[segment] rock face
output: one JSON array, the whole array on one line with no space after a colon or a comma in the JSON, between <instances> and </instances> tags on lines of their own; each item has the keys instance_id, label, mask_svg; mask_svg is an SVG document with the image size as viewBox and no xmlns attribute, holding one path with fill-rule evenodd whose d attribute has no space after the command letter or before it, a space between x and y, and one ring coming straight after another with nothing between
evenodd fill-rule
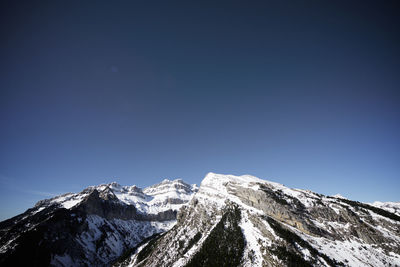
<instances>
[{"instance_id":1,"label":"rock face","mask_svg":"<svg viewBox=\"0 0 400 267\"><path fill-rule=\"evenodd\" d=\"M39 201L35 206L24 213L0 223L0 266L108 266L125 252L132 248L150 236L168 230L175 224L177 211L182 205L189 201L192 196L197 190L196 186L186 184L181 180L165 180L160 184L152 186L143 190L135 186L121 186L116 183L90 187L77 194L70 193L50 199Z\"/></svg>"},{"instance_id":2,"label":"rock face","mask_svg":"<svg viewBox=\"0 0 400 267\"><path fill-rule=\"evenodd\" d=\"M210 173L204 178L198 191L187 205L183 206L178 213L176 225L168 231L142 243L118 261L115 266L400 266L400 216L386 209L342 198L330 197L304 190L290 189L279 184L248 176L221 175Z\"/></svg>"},{"instance_id":3,"label":"rock face","mask_svg":"<svg viewBox=\"0 0 400 267\"><path fill-rule=\"evenodd\" d=\"M326 196L306 190L290 189L280 184L263 180L247 175L243 176L223 175L209 173L202 182L200 188L185 183L181 180L165 180L158 184L142 189L135 186L123 186L113 183L88 188L77 194L70 193L38 202L36 206L22 214L0 223L0 266L200 266L375 266L400 266L400 228L399 203L382 203L366 204L339 197Z\"/></svg>"}]
</instances>

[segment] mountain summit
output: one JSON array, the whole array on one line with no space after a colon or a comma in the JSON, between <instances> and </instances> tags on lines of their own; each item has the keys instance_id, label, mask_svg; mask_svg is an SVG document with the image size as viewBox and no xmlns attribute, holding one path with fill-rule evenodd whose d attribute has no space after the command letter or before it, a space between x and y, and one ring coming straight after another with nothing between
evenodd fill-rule
<instances>
[{"instance_id":1,"label":"mountain summit","mask_svg":"<svg viewBox=\"0 0 400 267\"><path fill-rule=\"evenodd\" d=\"M198 189L196 185L190 185L179 179L174 181L167 180L155 185L142 189L135 186L122 186L115 182L86 188L81 193L69 193L49 199L39 201L34 207L19 215L0 223L0 266L107 266L127 251L152 235L167 231L175 224L177 212L183 204L189 201L192 196Z\"/></svg>"},{"instance_id":2,"label":"mountain summit","mask_svg":"<svg viewBox=\"0 0 400 267\"><path fill-rule=\"evenodd\" d=\"M366 204L342 198L329 197L306 190L290 189L280 184L263 180L249 175L238 176L209 173L202 182L199 190L188 204L182 207L178 214L177 224L170 230L141 246L130 255L115 265L122 266L400 266L400 217L394 213Z\"/></svg>"},{"instance_id":3,"label":"mountain summit","mask_svg":"<svg viewBox=\"0 0 400 267\"><path fill-rule=\"evenodd\" d=\"M33 208L20 215L0 223L0 266L26 265L35 266L111 266L324 266L400 266L400 218L396 203L387 204L380 202L369 204L354 201L341 197L326 196L306 190L288 188L278 183L267 181L248 175L239 176L208 173L199 187L187 184L181 180L165 180L158 184L142 189L135 186L122 186L114 183L90 187L77 194L70 193L40 202Z\"/></svg>"}]
</instances>

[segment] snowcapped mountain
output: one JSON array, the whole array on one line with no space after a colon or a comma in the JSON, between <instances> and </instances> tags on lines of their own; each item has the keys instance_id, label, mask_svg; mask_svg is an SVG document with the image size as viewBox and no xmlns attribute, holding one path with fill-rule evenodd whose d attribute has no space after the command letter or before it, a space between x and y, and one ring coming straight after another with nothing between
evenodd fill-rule
<instances>
[{"instance_id":1,"label":"snowcapped mountain","mask_svg":"<svg viewBox=\"0 0 400 267\"><path fill-rule=\"evenodd\" d=\"M135 186L122 186L116 183L106 184L89 187L79 193L69 193L49 199L39 201L35 206L24 213L0 223L0 266L108 266L125 252L134 247L150 236L169 230L176 222L176 215L179 208L190 200L193 195L198 189L196 185L190 185L180 180L165 180L160 183L143 189Z\"/></svg>"},{"instance_id":2,"label":"snowcapped mountain","mask_svg":"<svg viewBox=\"0 0 400 267\"><path fill-rule=\"evenodd\" d=\"M210 173L203 180L198 191L187 204L180 209L175 226L162 234L143 242L129 253L120 258L114 266L400 266L400 217L389 209L381 209L377 203L375 206L338 197L325 196L306 190L290 189L280 184L263 180L247 175L243 176L223 175Z\"/></svg>"},{"instance_id":3,"label":"snowcapped mountain","mask_svg":"<svg viewBox=\"0 0 400 267\"><path fill-rule=\"evenodd\" d=\"M107 200L112 200L121 202L125 204L134 206L138 212L145 214L155 214L169 210L178 211L182 204L187 202L198 189L196 185L188 185L182 179L178 179L171 181L166 179L159 183L142 189L136 186L122 186L115 182L108 184L104 184L97 186L91 186L79 193L69 193L47 200L39 201L35 207L42 209L49 205L57 204L65 208L70 209L78 205L90 194L95 190L99 192L102 199Z\"/></svg>"},{"instance_id":4,"label":"snowcapped mountain","mask_svg":"<svg viewBox=\"0 0 400 267\"><path fill-rule=\"evenodd\" d=\"M89 187L79 193L70 193L38 202L36 206L15 217L0 223L0 266L200 266L400 266L400 228L399 203L380 203L368 204L350 200L339 195L326 196L306 190L288 188L280 184L264 180L248 175L238 176L209 173L199 187L187 184L181 180L165 180L158 184L142 189L135 186L122 186L115 183Z\"/></svg>"}]
</instances>

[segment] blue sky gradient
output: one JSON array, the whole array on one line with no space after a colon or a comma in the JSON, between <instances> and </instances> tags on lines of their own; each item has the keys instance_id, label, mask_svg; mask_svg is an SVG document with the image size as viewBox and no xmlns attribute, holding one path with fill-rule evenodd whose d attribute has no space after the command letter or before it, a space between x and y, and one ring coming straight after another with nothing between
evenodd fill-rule
<instances>
[{"instance_id":1,"label":"blue sky gradient","mask_svg":"<svg viewBox=\"0 0 400 267\"><path fill-rule=\"evenodd\" d=\"M359 201L400 201L400 137L400 42L398 1L253 1L181 1L49 1L37 2L3 1L0 8L1 41L0 48L0 220L22 212L41 199L65 192L77 192L88 186L116 181L124 185L148 186L164 179L181 178L188 182L199 184L207 172L253 175L292 187L308 189L328 195L338 193Z\"/></svg>"}]
</instances>

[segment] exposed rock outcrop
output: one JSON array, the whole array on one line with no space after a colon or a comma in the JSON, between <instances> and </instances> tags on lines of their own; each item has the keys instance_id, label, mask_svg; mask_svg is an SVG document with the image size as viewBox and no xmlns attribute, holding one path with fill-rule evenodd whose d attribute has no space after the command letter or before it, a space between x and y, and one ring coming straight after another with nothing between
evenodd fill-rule
<instances>
[{"instance_id":1,"label":"exposed rock outcrop","mask_svg":"<svg viewBox=\"0 0 400 267\"><path fill-rule=\"evenodd\" d=\"M114 183L87 188L78 194L69 193L49 199L40 201L31 209L20 215L0 223L0 266L108 266L125 252L131 249L148 237L168 230L175 224L177 209L188 201L197 189L181 181L176 180L163 183L161 189L156 186L151 187L152 195L145 194L142 189L135 186L129 187L124 187ZM178 189L180 183L185 191Z\"/></svg>"},{"instance_id":2,"label":"exposed rock outcrop","mask_svg":"<svg viewBox=\"0 0 400 267\"><path fill-rule=\"evenodd\" d=\"M185 206L178 212L177 223L172 229L135 250L123 261L118 262L117 266L400 266L400 220L396 214L362 203L340 198L329 197L305 190L291 189L279 184L248 176L221 175L209 173L203 181L198 191L189 204ZM226 243L231 243L231 250L227 248ZM240 240L244 239L243 246Z\"/></svg>"}]
</instances>

